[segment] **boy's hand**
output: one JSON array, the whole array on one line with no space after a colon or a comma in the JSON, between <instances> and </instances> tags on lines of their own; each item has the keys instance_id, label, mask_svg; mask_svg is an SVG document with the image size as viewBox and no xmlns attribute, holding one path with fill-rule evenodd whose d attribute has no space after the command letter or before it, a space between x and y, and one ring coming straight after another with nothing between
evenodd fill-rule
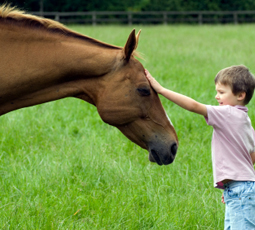
<instances>
[{"instance_id":1,"label":"boy's hand","mask_svg":"<svg viewBox=\"0 0 255 230\"><path fill-rule=\"evenodd\" d=\"M158 93L160 93L160 92L163 88L151 75L148 70L145 70L145 73L146 77L150 83L153 89Z\"/></svg>"},{"instance_id":2,"label":"boy's hand","mask_svg":"<svg viewBox=\"0 0 255 230\"><path fill-rule=\"evenodd\" d=\"M224 194L223 193L221 197L221 201L224 205L225 203L224 198Z\"/></svg>"}]
</instances>

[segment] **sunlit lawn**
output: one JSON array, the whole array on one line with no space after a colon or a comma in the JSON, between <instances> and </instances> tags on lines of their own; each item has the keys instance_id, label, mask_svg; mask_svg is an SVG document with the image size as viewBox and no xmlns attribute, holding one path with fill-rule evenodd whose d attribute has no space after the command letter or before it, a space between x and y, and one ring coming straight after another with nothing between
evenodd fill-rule
<instances>
[{"instance_id":1,"label":"sunlit lawn","mask_svg":"<svg viewBox=\"0 0 255 230\"><path fill-rule=\"evenodd\" d=\"M116 129L102 122L93 106L77 99L66 99L16 111L0 117L0 229L158 229L205 229L223 229L224 205L220 203L221 191L213 188L210 147L212 128L207 126L203 117L187 112L161 97L162 102L174 125L179 138L178 156L173 164L161 167L148 161L148 153L129 141ZM216 105L214 85L214 77L220 69L236 64L245 64L255 73L254 61L255 57L254 47L255 35L254 25L198 26L149 26L137 25L132 27L124 26L68 26L72 29L111 44L123 47L132 28L142 29L138 49L144 56L143 65L166 87L189 96L203 103ZM254 98L248 106L251 119L255 125Z\"/></svg>"}]
</instances>

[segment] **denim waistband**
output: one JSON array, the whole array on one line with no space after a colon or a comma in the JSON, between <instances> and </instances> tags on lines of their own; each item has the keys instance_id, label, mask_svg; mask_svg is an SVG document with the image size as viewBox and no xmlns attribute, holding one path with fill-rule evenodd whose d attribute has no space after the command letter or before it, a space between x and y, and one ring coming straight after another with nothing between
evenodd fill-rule
<instances>
[{"instance_id":1,"label":"denim waistband","mask_svg":"<svg viewBox=\"0 0 255 230\"><path fill-rule=\"evenodd\" d=\"M246 184L250 184L255 183L254 181L231 181L229 182L225 184L224 183L224 188L229 188L239 186Z\"/></svg>"}]
</instances>

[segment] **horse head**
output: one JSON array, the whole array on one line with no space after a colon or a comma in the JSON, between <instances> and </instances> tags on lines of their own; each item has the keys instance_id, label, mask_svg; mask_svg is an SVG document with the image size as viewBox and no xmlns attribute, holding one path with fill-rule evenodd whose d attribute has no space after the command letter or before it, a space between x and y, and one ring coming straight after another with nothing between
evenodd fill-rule
<instances>
[{"instance_id":1,"label":"horse head","mask_svg":"<svg viewBox=\"0 0 255 230\"><path fill-rule=\"evenodd\" d=\"M0 61L1 88L0 93L0 115L22 108L72 96L82 99L96 106L103 121L118 128L129 139L143 148L149 150L149 159L159 165L172 163L176 155L178 142L176 133L162 106L159 97L151 87L145 76L144 68L140 62L134 58L134 52L137 47L140 31L136 37L134 29L130 34L124 48L113 46L77 33L52 20L44 19L29 15L4 5L0 9L0 17L1 21L0 30L0 41L2 45L2 52L4 57Z\"/></svg>"},{"instance_id":2,"label":"horse head","mask_svg":"<svg viewBox=\"0 0 255 230\"><path fill-rule=\"evenodd\" d=\"M0 29L0 41L5 50L1 50L4 56L0 61L1 88L0 93L0 115L18 109L68 97L74 97L82 99L96 106L103 121L118 128L128 138L143 148L149 150L149 159L161 165L173 162L176 154L178 142L176 133L162 106L158 96L153 90L145 76L144 68L140 62L134 58L134 52L137 47L140 31L136 37L134 29L130 35L124 48L110 45L77 33L52 20L38 18L10 8L0 7L0 19L7 17L11 20L1 20Z\"/></svg>"},{"instance_id":3,"label":"horse head","mask_svg":"<svg viewBox=\"0 0 255 230\"><path fill-rule=\"evenodd\" d=\"M141 63L136 59L135 59L133 54L138 44L140 30L136 37L135 30L133 30L130 35L123 49L116 57L115 63L111 71L103 77L106 84L102 88L104 89L97 98L96 106L103 121L118 128L122 133L132 141L141 147L149 151L149 160L160 165L164 164L165 165L172 163L177 152L178 142L177 136L174 128L166 114L164 109L156 92L151 87L145 76L145 70Z\"/></svg>"}]
</instances>

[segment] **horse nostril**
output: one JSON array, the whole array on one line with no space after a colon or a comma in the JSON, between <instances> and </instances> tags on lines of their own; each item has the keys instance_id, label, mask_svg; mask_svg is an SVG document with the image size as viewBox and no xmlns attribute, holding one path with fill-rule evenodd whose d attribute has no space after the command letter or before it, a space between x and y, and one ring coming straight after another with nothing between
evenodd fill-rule
<instances>
[{"instance_id":1,"label":"horse nostril","mask_svg":"<svg viewBox=\"0 0 255 230\"><path fill-rule=\"evenodd\" d=\"M174 156L175 156L177 152L177 148L178 148L176 143L173 143L171 146L171 152L173 155Z\"/></svg>"}]
</instances>

